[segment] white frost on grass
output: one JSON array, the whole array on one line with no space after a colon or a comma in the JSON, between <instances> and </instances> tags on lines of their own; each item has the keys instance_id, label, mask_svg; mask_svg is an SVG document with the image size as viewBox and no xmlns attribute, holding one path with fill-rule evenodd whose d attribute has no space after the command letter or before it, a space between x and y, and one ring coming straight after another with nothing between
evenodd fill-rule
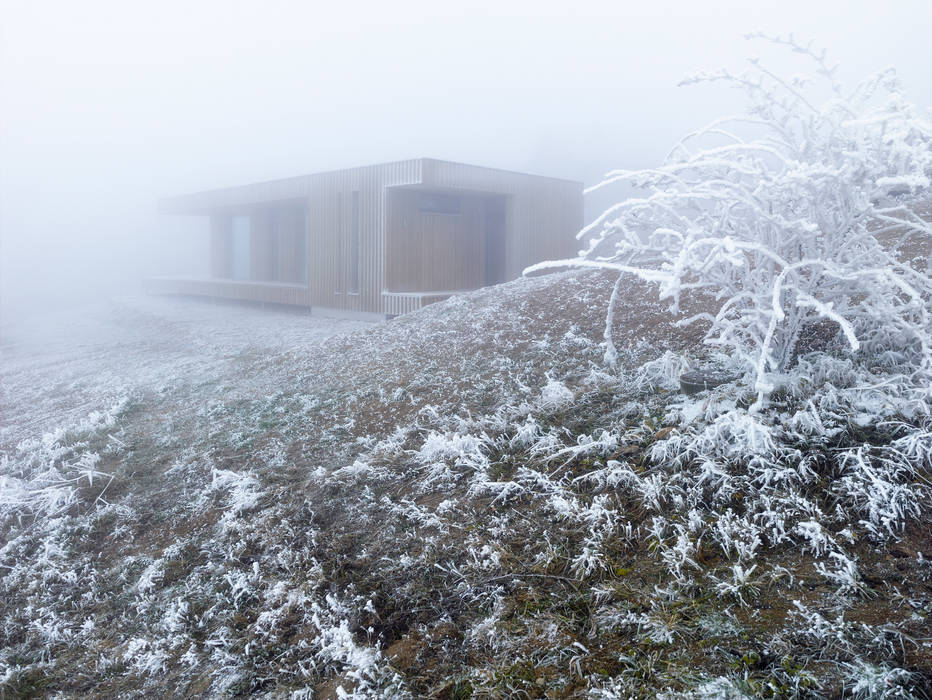
<instances>
[{"instance_id":1,"label":"white frost on grass","mask_svg":"<svg viewBox=\"0 0 932 700\"><path fill-rule=\"evenodd\" d=\"M921 400L892 364L864 366L854 358L807 355L781 379L782 402L751 417L746 410L747 377L691 399L669 395L687 357L652 349L619 353L619 365L611 374L596 364L600 349L558 329L515 361L500 357L477 369L470 353L458 350L441 365L432 358L462 334L455 312L471 315L495 339L496 325L471 297L378 327L335 352L269 354L242 345L232 366L245 382L234 387L218 357L189 358L183 385L118 387L130 400L109 426L47 441L54 459L80 481L73 506L44 519L3 510L12 536L0 549L0 593L21 602L4 623L10 646L0 652L3 677L24 657L30 674L52 658L58 675L65 666L54 645L68 643L110 654L88 666L100 683L140 675L147 687L204 678L212 693L305 692L325 679L336 679L347 696L410 696L385 648L402 635L413 643L431 636L451 658L474 659L460 669L479 692L495 693L495 675L525 652L589 688L620 693L638 672L663 682L663 664L650 665L695 632L677 613L705 594L712 605L753 608L759 593L800 580L770 557L805 554L828 602L840 611L865 590L854 546L869 537L877 547L899 538L925 494L919 475L930 466L932 443ZM820 609L793 618L772 642L831 658L893 659L890 629L842 620L841 638L828 638L837 616ZM652 652L631 661L616 682L591 674L599 643L585 638L572 620L591 604L588 636L618 630ZM389 329L422 348L424 323L435 323L433 344L403 370L376 359L398 356ZM7 449L2 475L19 479L25 453ZM88 407L96 427L112 402ZM367 362L377 366L362 377L346 369ZM655 577L656 589L636 589L642 576ZM38 466L44 442L27 442ZM165 377L150 365L139 382ZM581 353L569 359L554 353L566 345ZM629 584L637 591L637 607L623 594ZM114 472L122 478L98 500Z\"/></svg>"},{"instance_id":2,"label":"white frost on grass","mask_svg":"<svg viewBox=\"0 0 932 700\"><path fill-rule=\"evenodd\" d=\"M550 377L548 382L541 391L537 404L541 409L548 410L563 408L572 403L574 396L572 391L561 382Z\"/></svg>"}]
</instances>

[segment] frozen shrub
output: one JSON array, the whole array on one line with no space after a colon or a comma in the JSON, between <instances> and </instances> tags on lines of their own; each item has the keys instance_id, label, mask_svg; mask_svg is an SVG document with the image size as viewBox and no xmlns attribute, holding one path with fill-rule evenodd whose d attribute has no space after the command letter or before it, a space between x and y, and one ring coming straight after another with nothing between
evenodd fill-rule
<instances>
[{"instance_id":1,"label":"frozen shrub","mask_svg":"<svg viewBox=\"0 0 932 700\"><path fill-rule=\"evenodd\" d=\"M612 315L625 278L631 274L658 285L672 312L679 312L681 298L699 292L709 309L679 323L711 322L705 341L734 351L756 375L757 408L775 387L773 375L789 367L802 331L818 321L834 322L851 351L864 350L876 358L892 351L897 365L909 365L917 385L928 386L932 361L929 275L901 259L900 246L911 239L929 239L932 228L909 208L914 201L928 196L932 169L932 127L905 101L893 70L877 73L846 93L824 55L789 39L773 38L775 42L812 60L817 80L784 79L753 58L747 71L700 74L683 82L724 81L744 91L750 101L747 115L721 119L681 140L661 165L647 170L611 172L596 188L624 181L646 192L612 206L578 235L589 242L578 258L533 266L529 270L567 264L616 270L620 274L609 304L606 328L606 359L612 364L617 354L611 340Z\"/></svg>"}]
</instances>

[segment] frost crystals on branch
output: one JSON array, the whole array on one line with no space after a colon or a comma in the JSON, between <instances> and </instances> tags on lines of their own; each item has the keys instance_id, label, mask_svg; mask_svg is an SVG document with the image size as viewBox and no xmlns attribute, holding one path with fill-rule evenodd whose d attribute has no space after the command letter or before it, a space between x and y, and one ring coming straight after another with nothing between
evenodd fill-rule
<instances>
[{"instance_id":1,"label":"frost crystals on branch","mask_svg":"<svg viewBox=\"0 0 932 700\"><path fill-rule=\"evenodd\" d=\"M904 253L928 252L932 229L912 208L916 201L929 198L932 173L932 128L904 99L892 69L873 75L846 94L823 54L780 37L768 39L812 60L819 84L783 79L754 58L742 75L725 71L693 77L683 82L725 81L744 91L751 102L746 116L721 119L681 140L659 168L638 171L616 170L589 191L624 181L647 193L614 205L578 234L590 242L578 258L537 264L526 271L569 265L617 270L621 273L610 303L606 325L606 360L611 364L616 353L611 340L612 317L626 272L659 285L661 298L671 300L671 311L678 313L681 297L691 294L710 300L706 311L679 323L711 322L705 342L731 348L756 373L757 408L774 388L774 375L788 368L802 330L812 322L827 319L836 325L850 349L875 355L893 349L900 364L908 365L917 386L928 386L930 374L930 262L911 265ZM822 83L827 99L820 103L817 94Z\"/></svg>"}]
</instances>

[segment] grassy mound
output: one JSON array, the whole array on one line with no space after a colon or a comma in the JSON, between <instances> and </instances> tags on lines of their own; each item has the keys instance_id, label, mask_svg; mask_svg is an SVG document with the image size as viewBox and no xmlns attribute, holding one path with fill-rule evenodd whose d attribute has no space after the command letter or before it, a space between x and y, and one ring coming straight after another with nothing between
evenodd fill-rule
<instances>
[{"instance_id":1,"label":"grassy mound","mask_svg":"<svg viewBox=\"0 0 932 700\"><path fill-rule=\"evenodd\" d=\"M613 280L597 273L561 273L478 291L368 329L303 344L275 344L275 332L209 360L202 355L209 338L177 332L169 316L150 317L133 350L142 374L52 377L47 369L9 377L13 390L37 379L55 387L81 384L86 411L36 435L14 421L1 437L0 688L12 696L59 693L66 696L263 694L273 697L658 697L921 697L932 694L929 480L932 452L928 407L889 357L873 363L826 353L804 354L767 411L749 415L747 379L687 399L676 391L678 373L690 362L730 364L700 348L698 332L675 329L648 289L632 283L617 316L618 367L610 371L601 363L603 313ZM119 318L138 329L130 307ZM168 364L150 368L151 352Z\"/></svg>"}]
</instances>

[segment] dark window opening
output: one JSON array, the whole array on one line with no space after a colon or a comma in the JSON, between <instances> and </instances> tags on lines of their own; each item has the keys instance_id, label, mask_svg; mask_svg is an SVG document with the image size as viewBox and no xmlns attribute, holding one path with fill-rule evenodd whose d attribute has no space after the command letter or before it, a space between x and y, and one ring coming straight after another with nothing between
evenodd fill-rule
<instances>
[{"instance_id":1,"label":"dark window opening","mask_svg":"<svg viewBox=\"0 0 932 700\"><path fill-rule=\"evenodd\" d=\"M432 213L452 215L456 215L461 213L461 203L459 195L431 192L421 192L419 198L419 211L427 213Z\"/></svg>"},{"instance_id":2,"label":"dark window opening","mask_svg":"<svg viewBox=\"0 0 932 700\"><path fill-rule=\"evenodd\" d=\"M263 282L297 284L306 283L308 278L308 236L306 211L298 206L279 206L255 211L249 215L241 215L232 217L231 244L231 270L233 279L249 280Z\"/></svg>"},{"instance_id":3,"label":"dark window opening","mask_svg":"<svg viewBox=\"0 0 932 700\"><path fill-rule=\"evenodd\" d=\"M266 278L269 281L279 281L280 277L279 273L281 265L280 254L280 230L278 213L270 210L268 220L268 240Z\"/></svg>"},{"instance_id":4,"label":"dark window opening","mask_svg":"<svg viewBox=\"0 0 932 700\"><path fill-rule=\"evenodd\" d=\"M250 264L252 252L251 229L251 221L249 216L238 215L232 217L231 248L231 263L232 279L237 280L251 280L251 269Z\"/></svg>"}]
</instances>

